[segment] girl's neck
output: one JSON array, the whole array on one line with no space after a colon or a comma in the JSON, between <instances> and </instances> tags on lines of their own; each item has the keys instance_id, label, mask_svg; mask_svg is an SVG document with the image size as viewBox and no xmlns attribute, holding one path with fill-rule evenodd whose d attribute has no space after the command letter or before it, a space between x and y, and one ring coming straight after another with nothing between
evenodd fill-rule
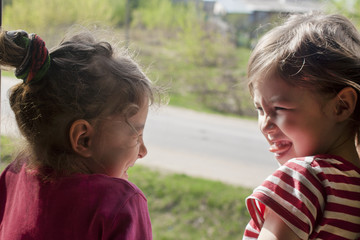
<instances>
[{"instance_id":1,"label":"girl's neck","mask_svg":"<svg viewBox=\"0 0 360 240\"><path fill-rule=\"evenodd\" d=\"M349 138L340 145L328 152L331 154L339 156L351 163L360 168L360 163L359 154L357 150L357 148L354 141L354 138Z\"/></svg>"}]
</instances>

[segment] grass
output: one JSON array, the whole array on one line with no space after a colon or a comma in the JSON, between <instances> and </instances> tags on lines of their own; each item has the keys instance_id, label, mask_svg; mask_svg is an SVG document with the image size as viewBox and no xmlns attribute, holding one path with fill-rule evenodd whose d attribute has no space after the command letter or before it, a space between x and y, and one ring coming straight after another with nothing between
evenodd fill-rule
<instances>
[{"instance_id":1,"label":"grass","mask_svg":"<svg viewBox=\"0 0 360 240\"><path fill-rule=\"evenodd\" d=\"M185 240L194 239L198 240L207 239L221 239L226 240L241 239L243 231L249 219L245 204L245 198L252 192L248 189L229 185L216 181L192 177L181 174L169 174L153 170L147 167L137 165L129 171L131 181L141 188L148 200L149 209L153 228L153 233L154 239L161 240ZM2 162L7 164L11 158L11 154L15 150L10 143L15 140L1 136L1 150ZM5 165L4 163L0 168L1 172Z\"/></svg>"},{"instance_id":2,"label":"grass","mask_svg":"<svg viewBox=\"0 0 360 240\"><path fill-rule=\"evenodd\" d=\"M224 113L221 113L210 108L205 105L198 100L198 96L195 94L191 93L188 93L184 94L172 94L170 98L169 105L174 106L190 109L201 112L216 114L220 114L225 115Z\"/></svg>"},{"instance_id":3,"label":"grass","mask_svg":"<svg viewBox=\"0 0 360 240\"><path fill-rule=\"evenodd\" d=\"M245 205L245 198L252 192L248 189L228 185L221 182L192 177L181 174L166 174L152 170L142 166L136 166L130 172L131 180L141 188L147 197L153 225L154 239L164 240L169 239L185 240L192 239L240 239L249 218Z\"/></svg>"},{"instance_id":4,"label":"grass","mask_svg":"<svg viewBox=\"0 0 360 240\"><path fill-rule=\"evenodd\" d=\"M190 94L181 95L177 94L172 94L170 98L169 105L172 106L189 109L200 112L219 115L224 116L237 118L250 120L254 121L258 121L256 116L243 116L231 113L226 113L218 111L215 110L206 106L200 102L198 100L198 96L195 94L188 93Z\"/></svg>"},{"instance_id":5,"label":"grass","mask_svg":"<svg viewBox=\"0 0 360 240\"><path fill-rule=\"evenodd\" d=\"M14 71L9 71L1 70L1 74L2 76L15 78Z\"/></svg>"},{"instance_id":6,"label":"grass","mask_svg":"<svg viewBox=\"0 0 360 240\"><path fill-rule=\"evenodd\" d=\"M12 156L15 151L15 145L13 144L14 140L15 139L9 138L11 137L0 136L0 171L2 171L6 165L10 162L13 157L14 156Z\"/></svg>"}]
</instances>

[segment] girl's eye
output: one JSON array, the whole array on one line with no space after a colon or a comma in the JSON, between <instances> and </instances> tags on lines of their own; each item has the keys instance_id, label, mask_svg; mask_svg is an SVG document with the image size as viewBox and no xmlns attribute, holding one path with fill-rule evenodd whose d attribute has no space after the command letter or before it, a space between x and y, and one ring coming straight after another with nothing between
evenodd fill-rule
<instances>
[{"instance_id":1,"label":"girl's eye","mask_svg":"<svg viewBox=\"0 0 360 240\"><path fill-rule=\"evenodd\" d=\"M279 107L275 107L275 109L274 107L275 111L282 111L289 110L287 108Z\"/></svg>"},{"instance_id":2,"label":"girl's eye","mask_svg":"<svg viewBox=\"0 0 360 240\"><path fill-rule=\"evenodd\" d=\"M141 134L137 136L137 143L140 143L142 141L143 135L144 134Z\"/></svg>"},{"instance_id":3,"label":"girl's eye","mask_svg":"<svg viewBox=\"0 0 360 240\"><path fill-rule=\"evenodd\" d=\"M263 109L261 107L257 107L255 108L257 112L261 114L262 112L263 114Z\"/></svg>"}]
</instances>

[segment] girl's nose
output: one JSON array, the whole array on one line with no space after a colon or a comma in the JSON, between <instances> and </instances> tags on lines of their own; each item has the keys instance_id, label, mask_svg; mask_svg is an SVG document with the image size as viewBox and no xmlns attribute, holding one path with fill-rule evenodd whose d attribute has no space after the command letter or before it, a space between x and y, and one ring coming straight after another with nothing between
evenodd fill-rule
<instances>
[{"instance_id":1,"label":"girl's nose","mask_svg":"<svg viewBox=\"0 0 360 240\"><path fill-rule=\"evenodd\" d=\"M260 129L262 132L267 134L272 132L273 130L274 132L275 126L275 125L271 119L271 117L269 116L264 116L262 120L261 122L260 120Z\"/></svg>"},{"instance_id":2,"label":"girl's nose","mask_svg":"<svg viewBox=\"0 0 360 240\"><path fill-rule=\"evenodd\" d=\"M147 154L147 149L143 142L142 142L140 146L138 157L139 158L144 158Z\"/></svg>"}]
</instances>

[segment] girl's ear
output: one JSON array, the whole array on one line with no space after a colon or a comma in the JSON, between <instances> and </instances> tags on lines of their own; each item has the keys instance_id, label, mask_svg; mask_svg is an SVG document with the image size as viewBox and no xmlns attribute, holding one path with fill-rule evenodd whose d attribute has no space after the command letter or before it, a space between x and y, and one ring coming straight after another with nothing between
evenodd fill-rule
<instances>
[{"instance_id":1,"label":"girl's ear","mask_svg":"<svg viewBox=\"0 0 360 240\"><path fill-rule=\"evenodd\" d=\"M81 156L87 158L92 156L91 146L93 135L93 128L89 122L85 120L81 119L79 119L72 123L69 134L70 138L71 145L73 150Z\"/></svg>"},{"instance_id":2,"label":"girl's ear","mask_svg":"<svg viewBox=\"0 0 360 240\"><path fill-rule=\"evenodd\" d=\"M341 122L342 121L346 120L351 117L356 107L357 101L357 94L356 90L351 87L346 87L339 92L336 97L336 106L335 104L336 110L335 112L337 120Z\"/></svg>"}]
</instances>

